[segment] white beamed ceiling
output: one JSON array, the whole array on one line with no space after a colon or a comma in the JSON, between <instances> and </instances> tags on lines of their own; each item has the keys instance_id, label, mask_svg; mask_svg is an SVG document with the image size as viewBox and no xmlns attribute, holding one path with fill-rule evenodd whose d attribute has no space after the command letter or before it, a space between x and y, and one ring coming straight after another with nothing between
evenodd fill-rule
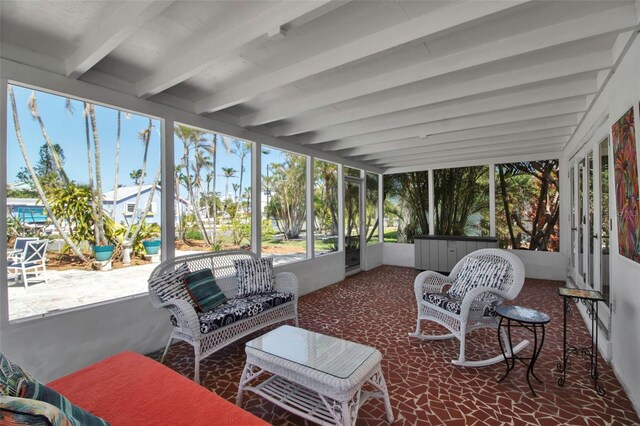
<instances>
[{"instance_id":1,"label":"white beamed ceiling","mask_svg":"<svg viewBox=\"0 0 640 426\"><path fill-rule=\"evenodd\" d=\"M326 152L389 171L419 169L454 161L471 163L500 156L515 157L560 152L572 135L616 61L611 48L620 34L639 29L634 0L426 0L422 1L386 0L175 1L163 0L114 1L0 1L0 57L244 127L316 150L319 158Z\"/></svg>"}]
</instances>

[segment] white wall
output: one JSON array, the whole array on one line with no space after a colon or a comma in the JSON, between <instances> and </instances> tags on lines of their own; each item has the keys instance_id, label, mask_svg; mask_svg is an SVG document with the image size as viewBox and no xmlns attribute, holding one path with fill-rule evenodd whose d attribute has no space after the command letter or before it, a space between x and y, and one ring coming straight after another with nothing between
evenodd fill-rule
<instances>
[{"instance_id":1,"label":"white wall","mask_svg":"<svg viewBox=\"0 0 640 426\"><path fill-rule=\"evenodd\" d=\"M614 370L637 411L640 411L640 333L637 328L640 323L640 264L618 255L617 218L615 211L615 201L613 195L611 199L613 226L611 236L611 289L612 313L610 335L611 361ZM603 113L608 113L609 117L607 125L609 129L631 107L635 107L636 127L636 143L638 143L638 132L640 125L638 104L640 100L640 39L636 37L603 90L593 109L570 142L565 152L567 158L580 148L584 138L588 135L589 130ZM628 34L619 38L613 50L617 54L621 54L629 38ZM568 227L567 217L560 226ZM640 0L637 7L640 13Z\"/></svg>"},{"instance_id":2,"label":"white wall","mask_svg":"<svg viewBox=\"0 0 640 426\"><path fill-rule=\"evenodd\" d=\"M512 250L524 263L527 278L558 280L565 280L567 273L567 258L565 254L554 252L532 252L524 250ZM393 243L384 243L383 253L384 252L383 264L388 265L411 267L415 266L414 244Z\"/></svg>"},{"instance_id":3,"label":"white wall","mask_svg":"<svg viewBox=\"0 0 640 426\"><path fill-rule=\"evenodd\" d=\"M275 267L274 268L275 273L285 271L295 273L298 279L300 287L299 294L304 295L320 289L328 285L336 283L343 280L345 276L345 264L344 251L323 255L316 258Z\"/></svg>"},{"instance_id":4,"label":"white wall","mask_svg":"<svg viewBox=\"0 0 640 426\"><path fill-rule=\"evenodd\" d=\"M372 245L367 245L365 249L364 261L362 267L363 271L367 271L382 265L383 263L383 243L379 243Z\"/></svg>"}]
</instances>

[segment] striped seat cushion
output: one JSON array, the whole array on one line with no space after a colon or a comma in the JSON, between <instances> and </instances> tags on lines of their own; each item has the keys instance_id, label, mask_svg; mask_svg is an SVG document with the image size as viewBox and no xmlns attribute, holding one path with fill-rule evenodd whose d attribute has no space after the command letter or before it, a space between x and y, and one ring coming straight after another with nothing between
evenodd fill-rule
<instances>
[{"instance_id":1,"label":"striped seat cushion","mask_svg":"<svg viewBox=\"0 0 640 426\"><path fill-rule=\"evenodd\" d=\"M261 258L257 259L251 258L247 259L234 260L234 265L236 269L236 276L238 280L238 291L237 296L242 297L275 291L275 276L273 270L273 258Z\"/></svg>"},{"instance_id":2,"label":"striped seat cushion","mask_svg":"<svg viewBox=\"0 0 640 426\"><path fill-rule=\"evenodd\" d=\"M185 277L185 285L192 299L197 306L199 312L206 312L211 310L228 301L225 295L216 283L211 269L205 269L188 273Z\"/></svg>"},{"instance_id":3,"label":"striped seat cushion","mask_svg":"<svg viewBox=\"0 0 640 426\"><path fill-rule=\"evenodd\" d=\"M503 262L493 262L471 257L467 257L464 261L463 265L447 293L453 297L462 299L470 290L479 287L488 287L498 289L502 286L505 280L508 266ZM496 298L490 294L483 294L478 298L481 300L490 301Z\"/></svg>"},{"instance_id":4,"label":"striped seat cushion","mask_svg":"<svg viewBox=\"0 0 640 426\"><path fill-rule=\"evenodd\" d=\"M154 278L149 281L149 286L158 296L163 302L167 302L172 299L179 299L188 301L196 311L198 307L191 297L185 283L185 276L190 272L187 264L182 264L180 267L173 271L167 272Z\"/></svg>"}]
</instances>

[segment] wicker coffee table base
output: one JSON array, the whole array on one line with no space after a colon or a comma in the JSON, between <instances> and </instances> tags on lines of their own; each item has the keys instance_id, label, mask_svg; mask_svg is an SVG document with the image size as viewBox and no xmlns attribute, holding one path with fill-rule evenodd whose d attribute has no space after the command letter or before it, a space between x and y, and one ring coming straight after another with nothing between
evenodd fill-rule
<instances>
[{"instance_id":1,"label":"wicker coffee table base","mask_svg":"<svg viewBox=\"0 0 640 426\"><path fill-rule=\"evenodd\" d=\"M314 385L313 380L309 377L300 378L304 385L269 371L248 361L245 367L241 378L236 402L238 406L242 406L244 391L250 391L291 412L299 416L321 425L334 425L351 426L355 424L360 407L369 399L375 397L383 399L388 422L393 423L393 417L387 388L379 363L367 373L365 381L344 392L339 391L335 393L326 391L326 386L318 382L318 388L325 388L325 392L312 389ZM254 386L248 385L265 373L271 373L270 377ZM366 384L370 384L374 391L366 391L361 388Z\"/></svg>"}]
</instances>

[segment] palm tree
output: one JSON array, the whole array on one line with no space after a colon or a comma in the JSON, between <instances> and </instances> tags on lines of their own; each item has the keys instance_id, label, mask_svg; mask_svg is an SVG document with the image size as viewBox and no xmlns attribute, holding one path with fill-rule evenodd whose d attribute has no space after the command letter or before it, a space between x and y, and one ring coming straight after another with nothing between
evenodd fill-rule
<instances>
[{"instance_id":1,"label":"palm tree","mask_svg":"<svg viewBox=\"0 0 640 426\"><path fill-rule=\"evenodd\" d=\"M213 231L213 243L216 244L217 242L217 203L216 188L217 166L217 152L218 134L214 133L211 145L204 146L204 149L211 154L212 160L212 176L213 194L214 192L213 201L213 224L214 222ZM224 137L220 136L221 141L226 152L229 153L230 152L230 148L228 143Z\"/></svg>"},{"instance_id":2,"label":"palm tree","mask_svg":"<svg viewBox=\"0 0 640 426\"><path fill-rule=\"evenodd\" d=\"M244 162L245 158L251 153L252 146L251 143L235 140L234 145L232 152L239 157L240 161L240 174L239 183L240 191L242 191L243 177L245 169Z\"/></svg>"},{"instance_id":3,"label":"palm tree","mask_svg":"<svg viewBox=\"0 0 640 426\"><path fill-rule=\"evenodd\" d=\"M38 121L41 128L42 133L53 159L53 168L59 181L68 186L69 184L69 180L63 168L62 162L59 156L54 144L51 140L47 132L43 121L38 109L35 91L32 91L28 105L33 118Z\"/></svg>"},{"instance_id":4,"label":"palm tree","mask_svg":"<svg viewBox=\"0 0 640 426\"><path fill-rule=\"evenodd\" d=\"M207 141L205 137L205 132L201 130L192 128L187 126L177 125L174 129L174 133L183 142L183 154L182 163L184 166L186 174L186 185L190 200L191 205L198 224L208 246L212 246L210 240L200 214L200 211L195 198L193 183L190 173L191 168L190 163L190 153L192 148L197 151L205 145Z\"/></svg>"},{"instance_id":5,"label":"palm tree","mask_svg":"<svg viewBox=\"0 0 640 426\"><path fill-rule=\"evenodd\" d=\"M225 195L225 199L229 199L229 178L234 177L236 176L236 172L238 172L232 167L223 167L222 170L223 174L221 175L226 178Z\"/></svg>"},{"instance_id":6,"label":"palm tree","mask_svg":"<svg viewBox=\"0 0 640 426\"><path fill-rule=\"evenodd\" d=\"M234 200L238 205L239 196L238 192L240 188L240 185L236 183L233 183L232 185L234 193Z\"/></svg>"},{"instance_id":7,"label":"palm tree","mask_svg":"<svg viewBox=\"0 0 640 426\"><path fill-rule=\"evenodd\" d=\"M98 131L94 105L89 103L89 113L93 135L94 147L95 165L97 197L97 216L96 221L97 225L96 228L98 231L99 235L96 235L96 244L101 245L106 245L108 243L104 234L104 217L102 185L101 164L101 155Z\"/></svg>"},{"instance_id":8,"label":"palm tree","mask_svg":"<svg viewBox=\"0 0 640 426\"><path fill-rule=\"evenodd\" d=\"M36 190L42 203L59 235L70 248L76 256L78 256L83 262L87 262L88 260L75 244L63 230L57 218L53 213L51 206L48 201L42 187L30 161L23 141L21 129L18 116L13 86L9 84L8 87L8 92L10 99L13 112L13 118L16 137L25 162L25 164L32 178Z\"/></svg>"},{"instance_id":9,"label":"palm tree","mask_svg":"<svg viewBox=\"0 0 640 426\"><path fill-rule=\"evenodd\" d=\"M130 172L129 177L133 180L136 185L140 185L144 181L143 177L143 173L142 169L138 169ZM114 198L115 200L115 196L114 194Z\"/></svg>"}]
</instances>

